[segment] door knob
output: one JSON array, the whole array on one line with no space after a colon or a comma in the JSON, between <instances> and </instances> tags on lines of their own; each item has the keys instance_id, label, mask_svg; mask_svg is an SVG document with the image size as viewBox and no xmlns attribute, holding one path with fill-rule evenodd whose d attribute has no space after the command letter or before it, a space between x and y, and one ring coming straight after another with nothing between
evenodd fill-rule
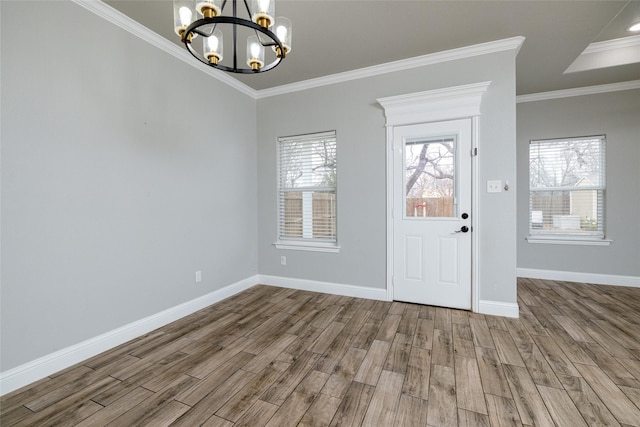
<instances>
[{"instance_id":1,"label":"door knob","mask_svg":"<svg viewBox=\"0 0 640 427\"><path fill-rule=\"evenodd\" d=\"M466 226L462 226L460 230L454 232L457 233L461 233L459 232L466 233L469 231L469 228Z\"/></svg>"}]
</instances>

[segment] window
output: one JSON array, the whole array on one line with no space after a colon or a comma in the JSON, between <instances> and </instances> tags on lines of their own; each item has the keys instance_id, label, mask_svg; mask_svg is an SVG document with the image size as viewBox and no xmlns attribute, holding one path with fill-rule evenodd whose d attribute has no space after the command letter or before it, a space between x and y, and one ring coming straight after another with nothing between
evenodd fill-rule
<instances>
[{"instance_id":1,"label":"window","mask_svg":"<svg viewBox=\"0 0 640 427\"><path fill-rule=\"evenodd\" d=\"M279 227L277 248L337 251L336 220L336 191L337 185L336 164L336 132L332 131L298 136L282 137L278 139L278 167L279 171L278 198Z\"/></svg>"},{"instance_id":2,"label":"window","mask_svg":"<svg viewBox=\"0 0 640 427\"><path fill-rule=\"evenodd\" d=\"M604 239L605 153L606 136L596 136L545 140L530 141L530 204L529 221L530 237L537 238L576 240L581 239Z\"/></svg>"},{"instance_id":3,"label":"window","mask_svg":"<svg viewBox=\"0 0 640 427\"><path fill-rule=\"evenodd\" d=\"M405 191L406 217L456 217L455 194L456 150L457 136L444 136L446 137L412 139L405 142Z\"/></svg>"}]
</instances>

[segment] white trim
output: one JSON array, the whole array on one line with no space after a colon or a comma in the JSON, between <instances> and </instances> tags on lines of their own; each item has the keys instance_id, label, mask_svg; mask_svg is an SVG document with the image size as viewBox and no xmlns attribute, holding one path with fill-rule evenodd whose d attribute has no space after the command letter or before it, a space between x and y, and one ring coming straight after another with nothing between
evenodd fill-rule
<instances>
[{"instance_id":1,"label":"white trim","mask_svg":"<svg viewBox=\"0 0 640 427\"><path fill-rule=\"evenodd\" d=\"M252 287L258 283L258 276L255 275L224 287L210 293L133 322L113 330L39 358L7 371L0 373L0 396L94 356L170 323Z\"/></svg>"},{"instance_id":2,"label":"white trim","mask_svg":"<svg viewBox=\"0 0 640 427\"><path fill-rule=\"evenodd\" d=\"M508 303L496 301L484 300L479 300L479 313L489 315L501 316L505 317L518 318L519 316L519 305L516 303Z\"/></svg>"},{"instance_id":3,"label":"white trim","mask_svg":"<svg viewBox=\"0 0 640 427\"><path fill-rule=\"evenodd\" d=\"M130 33L158 48L229 86L255 99L257 98L257 91L222 71L210 67L198 61L185 49L175 44L110 6L102 1L94 0L70 0L73 2Z\"/></svg>"},{"instance_id":4,"label":"white trim","mask_svg":"<svg viewBox=\"0 0 640 427\"><path fill-rule=\"evenodd\" d=\"M517 54L526 37L518 36L449 50L391 62L322 77L260 90L256 90L223 72L208 66L196 60L184 49L161 36L102 1L96 0L71 0L73 2L117 26L218 80L255 99L290 93L383 74L445 62L505 51L514 50Z\"/></svg>"},{"instance_id":5,"label":"white trim","mask_svg":"<svg viewBox=\"0 0 640 427\"><path fill-rule=\"evenodd\" d=\"M292 278L279 276L263 275L258 275L258 283L261 284L286 288L346 296L350 297L388 301L386 290L381 288L374 288L312 280Z\"/></svg>"},{"instance_id":6,"label":"white trim","mask_svg":"<svg viewBox=\"0 0 640 427\"><path fill-rule=\"evenodd\" d=\"M473 45L401 60L391 62L335 74L280 86L261 90L257 94L258 99L305 90L384 74L394 72L446 62L499 52L513 50L517 53L526 37L518 36L505 39Z\"/></svg>"},{"instance_id":7,"label":"white trim","mask_svg":"<svg viewBox=\"0 0 640 427\"><path fill-rule=\"evenodd\" d=\"M553 91L516 96L516 103L521 103L555 99L565 98L611 92L629 90L640 89L640 80L635 80L623 82L599 85Z\"/></svg>"},{"instance_id":8,"label":"white trim","mask_svg":"<svg viewBox=\"0 0 640 427\"><path fill-rule=\"evenodd\" d=\"M387 300L393 300L394 290L394 223L393 200L394 193L393 180L393 147L394 127L409 124L422 123L441 120L448 120L464 118L471 118L472 129L471 142L472 151L479 146L479 120L482 97L490 85L491 81L396 96L383 98L377 100L384 109L386 118L386 165L387 219L386 223L387 235L387 255L386 259L387 269L386 287L387 291ZM477 313L480 309L479 299L480 289L478 259L478 235L479 225L478 212L479 170L477 156L473 155L472 159L471 194L472 210L471 215L474 234L471 245L471 291L472 295L471 309Z\"/></svg>"},{"instance_id":9,"label":"white trim","mask_svg":"<svg viewBox=\"0 0 640 427\"><path fill-rule=\"evenodd\" d=\"M325 244L309 242L297 242L293 241L289 242L277 241L272 244L278 249L291 250L310 251L317 252L336 253L340 252L341 247L334 244Z\"/></svg>"},{"instance_id":10,"label":"white trim","mask_svg":"<svg viewBox=\"0 0 640 427\"><path fill-rule=\"evenodd\" d=\"M576 239L557 237L541 237L529 236L525 238L529 243L534 244L543 244L566 245L573 245L596 246L610 246L613 240L595 239L587 239L589 238Z\"/></svg>"},{"instance_id":11,"label":"white trim","mask_svg":"<svg viewBox=\"0 0 640 427\"><path fill-rule=\"evenodd\" d=\"M518 277L548 280L554 280L595 284L634 287L640 287L640 276L629 276L606 274L574 272L525 268L518 268L517 273Z\"/></svg>"},{"instance_id":12,"label":"white trim","mask_svg":"<svg viewBox=\"0 0 640 427\"><path fill-rule=\"evenodd\" d=\"M584 50L568 67L563 74L573 73L637 63L640 62L640 35L632 36L592 43L587 46Z\"/></svg>"},{"instance_id":13,"label":"white trim","mask_svg":"<svg viewBox=\"0 0 640 427\"><path fill-rule=\"evenodd\" d=\"M377 99L378 103L384 108L387 126L396 126L447 120L479 116L482 97L491 83L491 81L407 94Z\"/></svg>"},{"instance_id":14,"label":"white trim","mask_svg":"<svg viewBox=\"0 0 640 427\"><path fill-rule=\"evenodd\" d=\"M393 278L394 268L393 264L394 258L394 220L393 197L394 193L393 182L393 144L394 126L386 126L386 145L385 149L386 157L386 221L387 236L386 243L387 248L386 267L387 275L386 279L387 297L389 301L393 300L394 290L394 282Z\"/></svg>"},{"instance_id":15,"label":"white trim","mask_svg":"<svg viewBox=\"0 0 640 427\"><path fill-rule=\"evenodd\" d=\"M480 306L479 291L481 288L480 273L479 268L481 256L479 249L479 245L481 233L481 229L479 226L480 220L479 197L480 193L479 182L479 163L477 154L480 149L479 145L480 141L479 134L479 115L472 118L472 150L474 154L472 157L472 192L471 223L472 231L471 235L472 241L472 264L471 268L472 280L472 312L480 312Z\"/></svg>"},{"instance_id":16,"label":"white trim","mask_svg":"<svg viewBox=\"0 0 640 427\"><path fill-rule=\"evenodd\" d=\"M516 55L526 38L520 36L434 53L345 72L261 90L256 90L220 71L207 66L197 61L185 50L103 2L94 0L70 0L75 3L158 48L218 80L255 99L260 99L353 80L429 65L509 50L516 50ZM517 103L538 101L640 88L640 80L578 88L516 96ZM605 42L598 42L604 44L591 49L606 49ZM630 41L626 39L624 47L628 47ZM636 41L632 40L632 45L636 46ZM586 50L584 53L593 53ZM623 39L639 37L634 36Z\"/></svg>"},{"instance_id":17,"label":"white trim","mask_svg":"<svg viewBox=\"0 0 640 427\"><path fill-rule=\"evenodd\" d=\"M588 45L580 55L586 55L590 54L603 52L614 51L620 49L640 47L640 35L634 35L636 36L631 36L608 40L598 42L594 42Z\"/></svg>"}]
</instances>

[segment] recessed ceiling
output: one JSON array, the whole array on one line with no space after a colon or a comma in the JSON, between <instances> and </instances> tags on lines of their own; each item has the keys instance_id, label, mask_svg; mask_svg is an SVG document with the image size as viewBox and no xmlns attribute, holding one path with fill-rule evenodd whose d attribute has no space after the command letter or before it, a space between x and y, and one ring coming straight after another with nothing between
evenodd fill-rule
<instances>
[{"instance_id":1,"label":"recessed ceiling","mask_svg":"<svg viewBox=\"0 0 640 427\"><path fill-rule=\"evenodd\" d=\"M566 74L562 74L592 42L631 36L627 29L640 12L640 1L446 1L360 0L342 1L320 0L276 0L277 15L289 17L293 23L293 48L291 54L274 70L259 75L232 75L255 90L260 90L403 59L518 36L527 37L517 57L517 94L525 94L634 80L640 78L640 64L636 63ZM181 46L180 40L173 31L172 1L126 0L108 0L108 4L162 36Z\"/></svg>"}]
</instances>

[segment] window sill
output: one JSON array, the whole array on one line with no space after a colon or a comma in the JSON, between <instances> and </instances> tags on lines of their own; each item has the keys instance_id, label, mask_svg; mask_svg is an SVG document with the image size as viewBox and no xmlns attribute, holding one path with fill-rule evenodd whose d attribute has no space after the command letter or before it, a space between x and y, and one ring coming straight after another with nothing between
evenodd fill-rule
<instances>
[{"instance_id":1,"label":"window sill","mask_svg":"<svg viewBox=\"0 0 640 427\"><path fill-rule=\"evenodd\" d=\"M331 243L309 242L305 242L289 241L285 242L281 241L278 241L272 244L278 249L296 250L307 251L320 252L335 253L339 253L341 247Z\"/></svg>"},{"instance_id":2,"label":"window sill","mask_svg":"<svg viewBox=\"0 0 640 427\"><path fill-rule=\"evenodd\" d=\"M572 245L597 246L609 246L612 242L611 240L607 240L600 238L578 238L556 237L545 237L529 236L525 239L529 242L527 243L538 244Z\"/></svg>"}]
</instances>

